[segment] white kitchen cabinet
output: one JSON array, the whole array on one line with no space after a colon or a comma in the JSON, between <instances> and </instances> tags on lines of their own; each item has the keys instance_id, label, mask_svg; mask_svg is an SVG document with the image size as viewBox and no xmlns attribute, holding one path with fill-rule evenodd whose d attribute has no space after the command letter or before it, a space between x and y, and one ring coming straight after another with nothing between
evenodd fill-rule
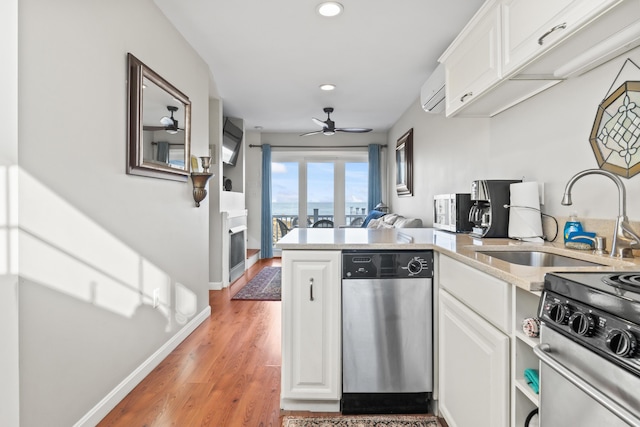
<instances>
[{"instance_id":1,"label":"white kitchen cabinet","mask_svg":"<svg viewBox=\"0 0 640 427\"><path fill-rule=\"evenodd\" d=\"M509 337L496 328L446 291L441 288L439 297L439 409L450 427L509 427Z\"/></svg>"},{"instance_id":2,"label":"white kitchen cabinet","mask_svg":"<svg viewBox=\"0 0 640 427\"><path fill-rule=\"evenodd\" d=\"M528 0L506 0L503 5L502 37L502 55L503 67L506 73L518 67L527 60L550 47L559 39L566 35L567 25L561 13L571 4L577 2L573 0L539 0L535 2Z\"/></svg>"},{"instance_id":3,"label":"white kitchen cabinet","mask_svg":"<svg viewBox=\"0 0 640 427\"><path fill-rule=\"evenodd\" d=\"M539 0L535 1L527 0L504 0L502 14L502 67L505 75L521 67L534 58L540 55L573 33L619 0Z\"/></svg>"},{"instance_id":4,"label":"white kitchen cabinet","mask_svg":"<svg viewBox=\"0 0 640 427\"><path fill-rule=\"evenodd\" d=\"M450 427L483 426L501 426L522 427L527 415L538 406L539 397L524 380L524 369L538 369L539 363L532 349L540 340L526 336L522 329L523 319L536 317L540 293L528 291L499 279L440 253L438 258L439 312L438 358L439 388L439 407ZM490 420L487 424L477 424L478 420Z\"/></svg>"},{"instance_id":5,"label":"white kitchen cabinet","mask_svg":"<svg viewBox=\"0 0 640 427\"><path fill-rule=\"evenodd\" d=\"M282 256L282 376L281 409L298 410L339 411L339 402L341 395L341 260L341 251L284 250Z\"/></svg>"},{"instance_id":6,"label":"white kitchen cabinet","mask_svg":"<svg viewBox=\"0 0 640 427\"><path fill-rule=\"evenodd\" d=\"M488 0L439 59L445 66L446 116L473 117L491 117L559 83L564 79L580 74L621 54L640 44L639 0Z\"/></svg>"},{"instance_id":7,"label":"white kitchen cabinet","mask_svg":"<svg viewBox=\"0 0 640 427\"><path fill-rule=\"evenodd\" d=\"M499 44L500 34L500 6L496 2L488 1L474 17L471 22L439 60L445 65L446 115L449 116L454 114L500 80L501 74L501 65Z\"/></svg>"},{"instance_id":8,"label":"white kitchen cabinet","mask_svg":"<svg viewBox=\"0 0 640 427\"><path fill-rule=\"evenodd\" d=\"M511 285L503 281L444 255L440 255L439 260L439 286L447 291L472 309L482 317L507 335L511 333L512 318L511 311Z\"/></svg>"}]
</instances>

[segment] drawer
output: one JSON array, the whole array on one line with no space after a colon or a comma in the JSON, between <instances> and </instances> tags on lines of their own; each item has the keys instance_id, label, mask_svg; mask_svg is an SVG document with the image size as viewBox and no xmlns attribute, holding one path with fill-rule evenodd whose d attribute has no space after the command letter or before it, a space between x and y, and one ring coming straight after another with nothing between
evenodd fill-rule
<instances>
[{"instance_id":1,"label":"drawer","mask_svg":"<svg viewBox=\"0 0 640 427\"><path fill-rule=\"evenodd\" d=\"M511 285L503 281L446 256L442 255L439 258L439 286L449 292L482 317L507 334L511 334Z\"/></svg>"}]
</instances>

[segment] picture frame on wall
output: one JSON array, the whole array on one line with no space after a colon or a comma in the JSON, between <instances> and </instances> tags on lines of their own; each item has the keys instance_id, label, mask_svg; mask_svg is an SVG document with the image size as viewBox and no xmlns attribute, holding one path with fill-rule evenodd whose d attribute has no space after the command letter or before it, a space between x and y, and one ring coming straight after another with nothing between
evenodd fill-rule
<instances>
[{"instance_id":1,"label":"picture frame on wall","mask_svg":"<svg viewBox=\"0 0 640 427\"><path fill-rule=\"evenodd\" d=\"M404 134L397 140L396 149L396 190L398 196L412 196L413 192L412 174L413 166L413 128Z\"/></svg>"}]
</instances>

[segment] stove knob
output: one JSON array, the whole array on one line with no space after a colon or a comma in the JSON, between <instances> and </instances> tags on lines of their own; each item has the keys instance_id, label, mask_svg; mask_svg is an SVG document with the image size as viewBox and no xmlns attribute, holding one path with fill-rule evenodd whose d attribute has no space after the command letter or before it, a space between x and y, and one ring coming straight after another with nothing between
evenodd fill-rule
<instances>
[{"instance_id":1,"label":"stove knob","mask_svg":"<svg viewBox=\"0 0 640 427\"><path fill-rule=\"evenodd\" d=\"M549 313L550 319L559 324L563 324L567 323L567 321L570 315L570 310L567 304L560 303L556 303L551 306Z\"/></svg>"},{"instance_id":2,"label":"stove knob","mask_svg":"<svg viewBox=\"0 0 640 427\"><path fill-rule=\"evenodd\" d=\"M410 261L409 262L407 266L408 271L412 274L417 274L421 272L422 270L422 264L419 259L414 259Z\"/></svg>"},{"instance_id":3,"label":"stove knob","mask_svg":"<svg viewBox=\"0 0 640 427\"><path fill-rule=\"evenodd\" d=\"M590 314L578 312L570 316L568 322L570 329L575 333L581 336L588 337L593 335L595 324L594 317Z\"/></svg>"},{"instance_id":4,"label":"stove knob","mask_svg":"<svg viewBox=\"0 0 640 427\"><path fill-rule=\"evenodd\" d=\"M637 342L635 336L628 331L616 329L612 329L608 334L606 340L606 344L613 353L619 356L626 357L631 357L635 351Z\"/></svg>"}]
</instances>

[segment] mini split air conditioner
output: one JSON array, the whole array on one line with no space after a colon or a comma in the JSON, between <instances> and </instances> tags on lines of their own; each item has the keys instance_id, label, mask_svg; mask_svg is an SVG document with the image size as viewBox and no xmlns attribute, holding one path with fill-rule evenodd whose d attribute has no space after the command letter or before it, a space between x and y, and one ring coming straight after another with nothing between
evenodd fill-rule
<instances>
[{"instance_id":1,"label":"mini split air conditioner","mask_svg":"<svg viewBox=\"0 0 640 427\"><path fill-rule=\"evenodd\" d=\"M439 64L434 71L421 88L421 103L422 107L426 112L433 113L441 113L445 111L445 70L443 64Z\"/></svg>"}]
</instances>

